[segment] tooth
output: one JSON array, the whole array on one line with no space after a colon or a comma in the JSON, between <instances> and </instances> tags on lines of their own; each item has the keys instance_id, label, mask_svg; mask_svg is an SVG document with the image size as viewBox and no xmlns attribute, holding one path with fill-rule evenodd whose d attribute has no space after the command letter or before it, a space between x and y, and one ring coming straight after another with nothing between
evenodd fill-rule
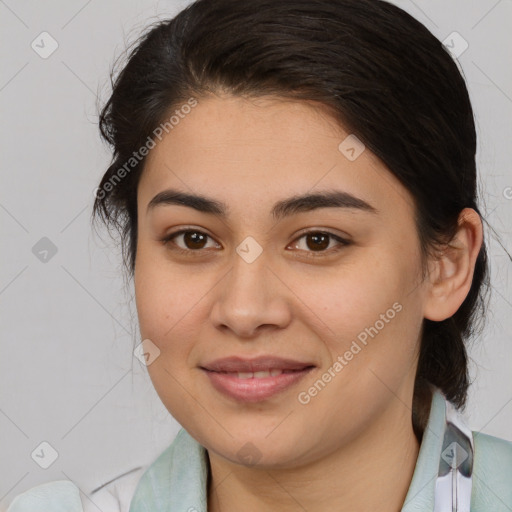
<instances>
[{"instance_id":1,"label":"tooth","mask_svg":"<svg viewBox=\"0 0 512 512\"><path fill-rule=\"evenodd\" d=\"M253 377L255 375L251 372L238 372L237 374L238 378L243 379L248 379Z\"/></svg>"},{"instance_id":2,"label":"tooth","mask_svg":"<svg viewBox=\"0 0 512 512\"><path fill-rule=\"evenodd\" d=\"M273 377L279 375L283 373L281 369L273 369L270 371L270 375Z\"/></svg>"},{"instance_id":3,"label":"tooth","mask_svg":"<svg viewBox=\"0 0 512 512\"><path fill-rule=\"evenodd\" d=\"M267 370L265 371L260 371L254 372L254 377L257 378L267 378L270 376L270 372Z\"/></svg>"}]
</instances>

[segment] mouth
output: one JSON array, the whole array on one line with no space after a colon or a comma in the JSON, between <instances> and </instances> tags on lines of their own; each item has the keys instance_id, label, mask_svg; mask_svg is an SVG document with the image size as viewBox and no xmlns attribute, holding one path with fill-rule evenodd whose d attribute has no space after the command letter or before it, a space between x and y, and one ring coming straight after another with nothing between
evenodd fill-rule
<instances>
[{"instance_id":1,"label":"mouth","mask_svg":"<svg viewBox=\"0 0 512 512\"><path fill-rule=\"evenodd\" d=\"M278 376L282 374L289 374L299 372L303 370L295 370L273 369L270 370L264 370L253 372L226 372L224 371L215 373L220 373L228 375L242 379L250 379L254 378L257 379L261 379ZM306 367L303 369L310 368L311 367Z\"/></svg>"},{"instance_id":2,"label":"mouth","mask_svg":"<svg viewBox=\"0 0 512 512\"><path fill-rule=\"evenodd\" d=\"M265 357L249 360L236 357L217 360L199 367L205 373L214 389L223 395L240 402L253 403L269 399L295 385L314 369L315 365L294 360L271 357Z\"/></svg>"}]
</instances>

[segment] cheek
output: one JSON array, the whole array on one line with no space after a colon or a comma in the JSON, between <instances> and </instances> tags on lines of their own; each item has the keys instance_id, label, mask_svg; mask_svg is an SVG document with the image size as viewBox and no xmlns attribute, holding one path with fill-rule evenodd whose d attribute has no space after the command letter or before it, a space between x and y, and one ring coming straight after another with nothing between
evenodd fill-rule
<instances>
[{"instance_id":1,"label":"cheek","mask_svg":"<svg viewBox=\"0 0 512 512\"><path fill-rule=\"evenodd\" d=\"M307 394L318 388L322 389L319 397L310 400L312 414L328 423L333 415L341 421L346 421L346 410L354 411L352 421L364 423L394 395L400 395L405 382L409 382L415 363L422 320L421 311L421 295L410 292L409 283L416 275L413 269L397 263L388 267L382 264L380 268L340 277L333 285L332 280L311 284L312 293L308 302L317 305L318 316L322 319L321 330L317 333L326 345L331 359L323 369L323 373L305 384L301 390ZM325 378L329 383L325 388L316 381ZM326 407L326 404L337 404L337 408ZM361 408L362 403L367 404L367 408Z\"/></svg>"},{"instance_id":2,"label":"cheek","mask_svg":"<svg viewBox=\"0 0 512 512\"><path fill-rule=\"evenodd\" d=\"M209 293L215 285L218 276L196 269L195 271L185 270L181 266L171 264L155 251L143 250L138 256L134 279L137 311L142 339L149 338L160 350L162 354L167 355L166 360L174 366L183 363L199 335L198 330L204 325Z\"/></svg>"},{"instance_id":3,"label":"cheek","mask_svg":"<svg viewBox=\"0 0 512 512\"><path fill-rule=\"evenodd\" d=\"M319 317L322 321L321 336L329 345L329 350L333 359L351 350L355 354L347 354L348 358L359 361L349 366L360 368L366 365L383 368L399 364L410 365L417 347L417 339L422 322L420 289L417 284L418 272L415 256L411 254L406 257L395 252L382 250L369 255L365 261L359 260L350 268L346 267L340 272L325 279L305 281L303 284L308 298L306 303L314 305ZM395 352L399 352L398 356L388 357Z\"/></svg>"},{"instance_id":4,"label":"cheek","mask_svg":"<svg viewBox=\"0 0 512 512\"><path fill-rule=\"evenodd\" d=\"M191 331L199 325L196 318L201 303L198 297L200 290L190 284L186 274L175 271L165 264L159 263L155 256L141 251L138 256L134 279L137 310L141 339L149 339L158 349L158 356L146 367L156 392L167 409L179 421L194 418L197 412L191 404L189 393L190 389L189 358L193 345L192 341L197 337Z\"/></svg>"},{"instance_id":5,"label":"cheek","mask_svg":"<svg viewBox=\"0 0 512 512\"><path fill-rule=\"evenodd\" d=\"M394 302L400 300L405 284L403 277L408 270L396 268L390 261L386 266L386 260L380 255L379 259L365 261L361 260L349 266L343 266L338 272L323 276L315 276L301 280L307 303L319 311L319 315L328 327L335 331L352 335L378 319L380 314L391 308Z\"/></svg>"},{"instance_id":6,"label":"cheek","mask_svg":"<svg viewBox=\"0 0 512 512\"><path fill-rule=\"evenodd\" d=\"M134 279L137 311L142 337L151 339L161 349L165 348L166 340L172 337L173 331L180 320L186 315L188 304L186 282L178 272L172 272L156 257L143 249L138 253Z\"/></svg>"}]
</instances>

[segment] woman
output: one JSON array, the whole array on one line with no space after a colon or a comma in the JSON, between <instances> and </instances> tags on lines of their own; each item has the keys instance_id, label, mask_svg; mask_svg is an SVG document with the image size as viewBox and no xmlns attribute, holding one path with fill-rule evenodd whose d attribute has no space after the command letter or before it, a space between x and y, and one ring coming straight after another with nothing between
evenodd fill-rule
<instances>
[{"instance_id":1,"label":"woman","mask_svg":"<svg viewBox=\"0 0 512 512\"><path fill-rule=\"evenodd\" d=\"M512 510L512 442L469 431L460 418L469 386L465 342L473 332L487 278L487 261L476 191L476 133L467 89L452 57L425 27L394 5L374 0L198 0L171 20L157 24L139 42L115 82L101 116L101 134L112 146L114 159L96 191L95 215L121 230L128 272L133 276L142 343L138 348L162 402L183 428L169 448L150 466L81 499L71 482L52 482L17 497L8 511L46 510L213 511L335 511Z\"/></svg>"}]
</instances>

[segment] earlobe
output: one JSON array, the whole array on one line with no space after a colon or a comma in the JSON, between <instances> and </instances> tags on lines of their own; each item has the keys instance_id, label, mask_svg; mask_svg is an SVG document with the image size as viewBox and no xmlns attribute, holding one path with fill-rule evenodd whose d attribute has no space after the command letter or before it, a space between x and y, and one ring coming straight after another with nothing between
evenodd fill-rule
<instances>
[{"instance_id":1,"label":"earlobe","mask_svg":"<svg viewBox=\"0 0 512 512\"><path fill-rule=\"evenodd\" d=\"M471 288L476 260L483 241L483 229L480 217L474 209L466 208L459 213L458 229L452 241L441 249L435 261L431 261L431 271L429 275L429 288L424 310L424 317L433 321L442 321L452 316L464 301Z\"/></svg>"}]
</instances>

